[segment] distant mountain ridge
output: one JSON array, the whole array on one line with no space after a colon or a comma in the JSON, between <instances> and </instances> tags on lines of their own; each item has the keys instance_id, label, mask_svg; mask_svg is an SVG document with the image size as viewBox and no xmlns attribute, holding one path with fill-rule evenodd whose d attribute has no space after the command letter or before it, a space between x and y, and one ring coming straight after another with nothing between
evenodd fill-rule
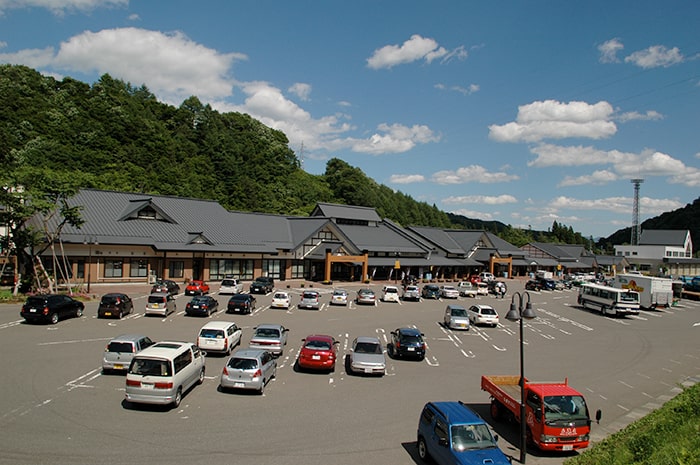
<instances>
[{"instance_id":1,"label":"distant mountain ridge","mask_svg":"<svg viewBox=\"0 0 700 465\"><path fill-rule=\"evenodd\" d=\"M700 245L700 197L683 207L673 211L664 213L656 217L647 219L641 223L641 227L642 231L648 229L689 230L694 248L694 257ZM606 250L610 250L615 245L629 244L631 240L631 235L632 229L631 226L617 231L606 238L601 238L597 243L598 246Z\"/></svg>"}]
</instances>

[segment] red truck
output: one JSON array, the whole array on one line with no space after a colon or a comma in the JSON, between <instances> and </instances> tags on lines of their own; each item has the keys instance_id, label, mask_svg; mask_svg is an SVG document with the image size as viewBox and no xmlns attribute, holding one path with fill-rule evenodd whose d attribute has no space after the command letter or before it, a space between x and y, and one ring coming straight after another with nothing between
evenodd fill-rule
<instances>
[{"instance_id":1,"label":"red truck","mask_svg":"<svg viewBox=\"0 0 700 465\"><path fill-rule=\"evenodd\" d=\"M568 385L568 379L561 383L539 383L531 382L525 378L525 396L527 435L528 442L545 451L571 451L588 447L591 422L584 396ZM520 406L521 390L518 376L484 376L481 381L481 389L491 394L491 415L495 421L510 420L520 423Z\"/></svg>"}]
</instances>

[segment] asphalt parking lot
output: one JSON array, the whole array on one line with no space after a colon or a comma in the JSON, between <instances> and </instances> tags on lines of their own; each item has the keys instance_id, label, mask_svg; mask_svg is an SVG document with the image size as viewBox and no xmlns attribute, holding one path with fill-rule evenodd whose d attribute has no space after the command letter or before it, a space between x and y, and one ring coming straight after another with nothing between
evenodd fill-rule
<instances>
[{"instance_id":1,"label":"asphalt parking lot","mask_svg":"<svg viewBox=\"0 0 700 465\"><path fill-rule=\"evenodd\" d=\"M341 307L328 305L333 286L314 285L322 295L320 310L270 309L271 295L257 297L257 309L249 316L224 314L228 297L215 294L222 309L209 318L185 317L184 309L189 297L177 296L177 311L165 318L143 316L148 287L129 285L118 288L134 297L136 312L120 320L96 319L97 301L87 303L84 318L64 320L55 325L28 325L19 318L19 304L0 306L0 345L5 355L0 363L4 381L0 385L0 463L17 464L215 463L260 464L355 464L363 459L385 464L420 463L414 447L419 412L425 402L436 400L462 400L483 415L500 437L499 446L518 461L518 428L490 421L488 394L480 390L481 374L519 374L518 325L504 319L514 291L523 290L521 281L510 280L507 297L458 298L460 305L491 304L502 318L497 328L478 327L466 332L451 331L441 324L446 301L433 300ZM684 382L695 381L700 373L700 304L695 302L625 318L604 317L576 306L576 290L529 293L538 317L525 325L526 377L537 381L567 381L586 396L591 415L600 408L604 418L592 427L594 441L620 429L673 396ZM124 403L124 375L102 375L100 368L101 355L108 340L122 333L142 333L156 340L195 340L199 329L210 319L235 321L243 330L243 347L259 323L281 323L289 328L289 341L278 361L278 373L263 395L218 392L218 379L227 357L208 355L205 383L189 391L178 409L134 408ZM424 333L428 348L425 361L388 360L385 377L350 376L341 362L333 373L300 373L293 368L303 337L312 333L329 334L338 339L341 360L356 336L376 336L386 344L390 331L403 326L417 327ZM528 464L560 464L565 457L529 451ZM277 289L290 291L296 304L303 289L299 283L277 282ZM95 285L92 291L98 295L117 288ZM359 285L336 283L354 295ZM381 283L370 286L380 295Z\"/></svg>"}]
</instances>

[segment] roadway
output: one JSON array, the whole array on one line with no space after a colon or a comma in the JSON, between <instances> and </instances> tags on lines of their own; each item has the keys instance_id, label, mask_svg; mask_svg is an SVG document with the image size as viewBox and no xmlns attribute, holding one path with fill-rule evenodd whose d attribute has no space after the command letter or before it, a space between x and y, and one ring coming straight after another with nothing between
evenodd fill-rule
<instances>
[{"instance_id":1,"label":"roadway","mask_svg":"<svg viewBox=\"0 0 700 465\"><path fill-rule=\"evenodd\" d=\"M94 286L93 293L121 290L134 297L136 312L120 320L96 319L97 301L87 303L84 318L64 320L55 325L25 325L19 316L20 304L0 305L0 373L0 464L192 464L220 462L242 464L356 464L363 460L386 464L420 463L414 448L418 416L425 401L463 400L483 415L500 437L499 446L518 463L518 427L492 422L488 413L489 395L479 389L481 374L503 375L519 373L518 324L504 320L514 290L523 290L521 281L509 280L509 293L504 300L493 297L459 298L461 305L491 304L502 318L498 328L474 328L466 333L449 330L441 325L446 301L379 303L375 306L328 307L332 287L314 285L322 294L321 310L269 309L271 295L258 297L258 309L250 316L224 314L228 297L215 294L222 308L211 319L236 321L243 330L243 345L247 344L254 326L261 323L281 323L290 328L289 343L279 360L278 377L269 384L264 395L217 392L218 378L227 357L208 356L206 382L187 393L178 409L127 408L124 403L124 375L102 375L100 368L101 355L108 340L122 333L143 333L155 340L194 340L207 319L183 315L188 296L177 296L177 312L164 318L142 316L148 289L143 286ZM700 369L700 301L683 301L680 306L623 318L605 317L578 307L575 290L529 292L538 318L525 324L525 361L527 378L539 381L567 381L585 395L592 417L598 408L604 413L600 424L593 424L592 438L597 441L649 412L679 392L681 384L698 380ZM339 355L345 356L354 337L373 334L387 343L390 331L403 326L417 326L424 334L429 348L424 362L388 359L387 375L381 378L348 376L341 362L332 374L299 373L292 369L304 336L314 333L330 334L340 341ZM529 451L527 464L561 464L566 457ZM277 282L278 289L289 291L297 302L302 289L298 283ZM337 284L354 294L359 284ZM373 284L378 296L382 284Z\"/></svg>"}]
</instances>

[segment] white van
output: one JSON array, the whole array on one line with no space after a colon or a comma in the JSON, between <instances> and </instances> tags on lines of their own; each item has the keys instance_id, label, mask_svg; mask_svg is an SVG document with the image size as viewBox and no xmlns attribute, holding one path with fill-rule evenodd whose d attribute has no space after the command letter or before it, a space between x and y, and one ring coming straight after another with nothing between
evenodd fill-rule
<instances>
[{"instance_id":1,"label":"white van","mask_svg":"<svg viewBox=\"0 0 700 465\"><path fill-rule=\"evenodd\" d=\"M196 384L200 384L204 381L205 369L205 357L203 352L194 344L187 342L165 341L151 346L135 355L132 360L126 376L126 391L125 398L126 402L179 406L183 395Z\"/></svg>"},{"instance_id":2,"label":"white van","mask_svg":"<svg viewBox=\"0 0 700 465\"><path fill-rule=\"evenodd\" d=\"M221 321L213 321L204 325L200 330L197 341L198 346L203 350L207 352L215 352L229 354L233 348L240 344L242 332L240 328L233 322Z\"/></svg>"}]
</instances>

